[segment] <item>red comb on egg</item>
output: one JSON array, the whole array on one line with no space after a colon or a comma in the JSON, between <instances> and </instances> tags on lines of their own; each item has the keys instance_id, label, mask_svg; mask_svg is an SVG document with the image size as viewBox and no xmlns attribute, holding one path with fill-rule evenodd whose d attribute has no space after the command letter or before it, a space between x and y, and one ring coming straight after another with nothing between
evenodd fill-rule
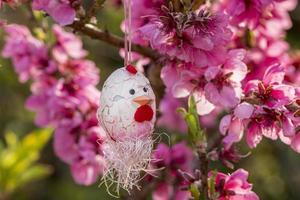
<instances>
[{"instance_id":1,"label":"red comb on egg","mask_svg":"<svg viewBox=\"0 0 300 200\"><path fill-rule=\"evenodd\" d=\"M136 68L132 65L128 64L130 65L127 65L126 70L132 74L136 74L137 72Z\"/></svg>"}]
</instances>

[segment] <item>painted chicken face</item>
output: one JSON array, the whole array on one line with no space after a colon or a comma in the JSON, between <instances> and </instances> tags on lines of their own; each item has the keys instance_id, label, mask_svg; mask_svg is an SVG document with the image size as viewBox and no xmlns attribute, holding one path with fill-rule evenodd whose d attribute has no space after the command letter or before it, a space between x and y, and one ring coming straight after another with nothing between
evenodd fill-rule
<instances>
[{"instance_id":1,"label":"painted chicken face","mask_svg":"<svg viewBox=\"0 0 300 200\"><path fill-rule=\"evenodd\" d=\"M109 136L114 140L135 136L140 137L147 136L153 132L153 130L155 119L155 96L148 80L142 73L136 71L133 67L129 66L130 67L124 67L117 70L111 74L104 84L101 94L100 105L98 112L98 118Z\"/></svg>"}]
</instances>

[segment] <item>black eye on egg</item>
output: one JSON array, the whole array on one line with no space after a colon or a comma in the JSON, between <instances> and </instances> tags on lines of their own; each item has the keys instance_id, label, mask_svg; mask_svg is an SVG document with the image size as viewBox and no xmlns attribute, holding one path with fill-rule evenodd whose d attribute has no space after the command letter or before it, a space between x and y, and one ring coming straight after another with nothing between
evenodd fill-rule
<instances>
[{"instance_id":1,"label":"black eye on egg","mask_svg":"<svg viewBox=\"0 0 300 200\"><path fill-rule=\"evenodd\" d=\"M143 90L145 92L149 91L148 90L148 88L144 87Z\"/></svg>"},{"instance_id":2,"label":"black eye on egg","mask_svg":"<svg viewBox=\"0 0 300 200\"><path fill-rule=\"evenodd\" d=\"M130 89L129 92L132 96L133 95L135 94L135 90L134 89Z\"/></svg>"}]
</instances>

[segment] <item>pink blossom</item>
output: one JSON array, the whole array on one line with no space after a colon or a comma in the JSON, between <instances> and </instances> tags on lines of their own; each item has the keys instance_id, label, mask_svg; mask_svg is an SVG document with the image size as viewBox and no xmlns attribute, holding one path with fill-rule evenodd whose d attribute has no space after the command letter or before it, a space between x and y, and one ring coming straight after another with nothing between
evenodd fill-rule
<instances>
[{"instance_id":1,"label":"pink blossom","mask_svg":"<svg viewBox=\"0 0 300 200\"><path fill-rule=\"evenodd\" d=\"M148 41L144 39L143 35L140 34L138 30L145 25L149 23L149 16L158 15L159 15L163 12L160 10L163 5L167 5L167 2L164 0L150 0L152 1L146 0L132 0L131 3L131 9L135 11L133 13L132 11L131 20L131 25L132 33L131 37L133 42L136 43L144 45L148 45ZM128 22L124 21L121 27L123 31L125 30L128 24Z\"/></svg>"},{"instance_id":2,"label":"pink blossom","mask_svg":"<svg viewBox=\"0 0 300 200\"><path fill-rule=\"evenodd\" d=\"M71 24L74 20L75 16L76 16L75 5L78 4L78 0L33 0L32 7L36 10L40 10L44 11L50 15L53 19L61 25L67 25Z\"/></svg>"},{"instance_id":3,"label":"pink blossom","mask_svg":"<svg viewBox=\"0 0 300 200\"><path fill-rule=\"evenodd\" d=\"M239 141L240 137L245 129L246 135L246 141L250 148L254 148L259 144L263 137L264 137L274 140L279 139L286 144L290 145L293 138L296 138L296 128L299 124L296 113L299 106L295 103L297 96L298 96L294 87L283 83L285 74L283 68L279 65L271 65L266 71L262 80L253 80L248 82L244 89L246 102L237 105L232 115L227 115L221 120L220 129L221 134L226 135L223 141L226 147L230 146L234 143ZM295 108L290 106L295 104ZM292 148L296 148L292 144Z\"/></svg>"},{"instance_id":4,"label":"pink blossom","mask_svg":"<svg viewBox=\"0 0 300 200\"><path fill-rule=\"evenodd\" d=\"M279 0L266 0L268 1L254 0L249 1L241 0L235 0L233 1L221 0L221 6L217 6L217 10L225 10L225 12L231 16L230 20L234 34L233 46L240 48L248 48L248 50L246 62L249 67L249 73L244 81L246 82L252 79L261 79L265 70L266 70L267 66L277 63L284 65L289 63L289 54L288 56L289 44L284 39L287 31L292 25L290 17L288 12L294 9L297 2L296 0L287 0L283 1Z\"/></svg>"},{"instance_id":5,"label":"pink blossom","mask_svg":"<svg viewBox=\"0 0 300 200\"><path fill-rule=\"evenodd\" d=\"M61 127L61 128L56 129L53 145L54 147L54 151L55 153L60 159L69 164L72 164L79 156L78 147L76 143L75 139L72 134L72 132L65 127Z\"/></svg>"},{"instance_id":6,"label":"pink blossom","mask_svg":"<svg viewBox=\"0 0 300 200\"><path fill-rule=\"evenodd\" d=\"M192 94L197 102L197 111L199 115L204 115L208 114L214 110L215 106L206 99L204 88L206 82L204 76L205 69L195 67L190 64L181 64L177 66L171 65L165 67L169 71L174 70L174 73L170 72L170 74L166 77L165 82L169 81L172 88L169 89L172 91L174 97L179 98L183 98L187 97ZM171 77L174 81L176 76L179 78L179 81L175 81L172 85Z\"/></svg>"},{"instance_id":7,"label":"pink blossom","mask_svg":"<svg viewBox=\"0 0 300 200\"><path fill-rule=\"evenodd\" d=\"M186 146L186 144L182 142L174 145L170 148L164 144L159 144L153 155L154 160L152 164L154 168L160 168L164 167L164 171L159 173L165 173L169 177L167 181L161 181L155 189L152 195L153 199L160 200L166 200L172 197L179 200L186 200L190 198L190 192L181 190L181 188L185 183L182 177L178 171L178 169L183 170L181 171L191 172L192 168L193 153L190 148Z\"/></svg>"},{"instance_id":8,"label":"pink blossom","mask_svg":"<svg viewBox=\"0 0 300 200\"><path fill-rule=\"evenodd\" d=\"M298 153L300 153L300 134L299 133L292 139L291 144L291 148Z\"/></svg>"},{"instance_id":9,"label":"pink blossom","mask_svg":"<svg viewBox=\"0 0 300 200\"><path fill-rule=\"evenodd\" d=\"M225 46L229 41L231 37L231 33L227 26L228 22L226 15L220 12L214 13L210 13L204 8L196 12L191 12L186 14L186 18L183 18L183 14L169 10L166 8L162 10L163 20L157 15L153 15L148 18L149 22L139 28L140 33L145 40L149 41L152 48L157 49L160 53L168 55L171 58L175 58L186 62L190 62L198 66L219 65L223 60L223 55L226 53ZM186 19L186 22L180 22L179 19ZM190 23L189 20L193 20L193 23Z\"/></svg>"},{"instance_id":10,"label":"pink blossom","mask_svg":"<svg viewBox=\"0 0 300 200\"><path fill-rule=\"evenodd\" d=\"M79 38L74 35L70 33L64 32L62 28L58 26L54 26L53 29L54 34L57 39L56 45L54 47L52 52L53 56L57 61L61 63L65 62L69 58L78 59L83 58L87 54L85 50L82 49L82 42Z\"/></svg>"},{"instance_id":11,"label":"pink blossom","mask_svg":"<svg viewBox=\"0 0 300 200\"><path fill-rule=\"evenodd\" d=\"M174 188L172 186L168 185L165 183L160 183L157 187L155 191L154 191L152 196L153 200L167 200L171 198L175 200L186 200L190 199L190 195L189 192L185 191L183 191L178 188L175 191Z\"/></svg>"},{"instance_id":12,"label":"pink blossom","mask_svg":"<svg viewBox=\"0 0 300 200\"><path fill-rule=\"evenodd\" d=\"M79 184L86 185L90 185L96 182L98 179L99 174L102 173L103 169L103 168L100 167L103 166L104 162L103 158L99 155L95 157L95 160L91 161L84 160L80 160L76 162L73 163L71 167L71 171L75 181Z\"/></svg>"},{"instance_id":13,"label":"pink blossom","mask_svg":"<svg viewBox=\"0 0 300 200\"><path fill-rule=\"evenodd\" d=\"M298 123L294 116L288 110L282 109L276 109L278 110L271 109L267 109L265 106L263 109L257 108L254 114L251 118L251 121L246 123L247 131L246 139L249 147L253 148L257 146L257 145L261 140L263 136L273 140L280 139L285 143L289 145L291 140L295 135L295 129Z\"/></svg>"},{"instance_id":14,"label":"pink blossom","mask_svg":"<svg viewBox=\"0 0 300 200\"><path fill-rule=\"evenodd\" d=\"M50 52L44 43L34 38L26 28L21 26L12 25L7 28L8 36L3 54L12 59L16 70L22 78L30 79L32 82L31 89L32 95L28 98L25 106L36 113L35 121L38 126L45 127L50 125L54 127L55 131L54 138L54 151L59 158L71 166L72 175L77 183L87 185L94 183L102 172L105 165L101 148L101 143L103 131L98 125L96 115L100 94L96 87L99 81L99 72L94 63L83 58L87 54L82 48L82 42L74 35L66 32L58 26L54 26L53 30L57 40ZM25 60L20 63L20 59Z\"/></svg>"},{"instance_id":15,"label":"pink blossom","mask_svg":"<svg viewBox=\"0 0 300 200\"><path fill-rule=\"evenodd\" d=\"M239 49L229 50L223 64L216 66L212 66L201 68L195 66L189 63L170 63L163 68L161 76L168 88L176 98L184 98L192 94L197 102L197 110L199 115L205 115L210 113L216 106L233 107L239 103L242 96L241 82L245 77L247 73L247 68L243 61L245 54L245 50Z\"/></svg>"},{"instance_id":16,"label":"pink blossom","mask_svg":"<svg viewBox=\"0 0 300 200\"><path fill-rule=\"evenodd\" d=\"M232 116L228 115L227 115L223 117L220 123L220 127L219 127L221 134L226 135L223 140L224 145L225 149L229 149L232 145L234 143L238 142L242 139L243 135L244 128L241 120L237 118L232 118Z\"/></svg>"},{"instance_id":17,"label":"pink blossom","mask_svg":"<svg viewBox=\"0 0 300 200\"><path fill-rule=\"evenodd\" d=\"M290 67L287 67L286 72L285 80L289 83L290 83L296 86L300 84L300 53L298 50L291 55L291 59L289 64L287 65Z\"/></svg>"},{"instance_id":18,"label":"pink blossom","mask_svg":"<svg viewBox=\"0 0 300 200\"><path fill-rule=\"evenodd\" d=\"M285 73L283 68L278 63L267 68L262 81L255 80L249 81L246 85L244 90L245 90L246 95L252 98L252 97L259 102L268 106L269 107L273 107L275 108L284 105L286 105L292 101L295 97L295 91L294 87L281 83L283 82Z\"/></svg>"},{"instance_id":19,"label":"pink blossom","mask_svg":"<svg viewBox=\"0 0 300 200\"><path fill-rule=\"evenodd\" d=\"M210 67L206 70L205 75L208 82L204 88L206 97L209 101L215 105L221 105L225 107L233 107L238 104L242 95L241 82L246 76L247 72L247 67L242 61L245 55L245 51L237 49L238 50L232 50L228 52L228 58L222 66L216 67Z\"/></svg>"},{"instance_id":20,"label":"pink blossom","mask_svg":"<svg viewBox=\"0 0 300 200\"><path fill-rule=\"evenodd\" d=\"M7 34L5 45L2 52L3 57L7 58L11 58L16 72L19 74L19 81L23 82L27 81L31 76L35 76L39 74L41 70L45 70L45 68L49 65L48 60L47 51L47 47L43 43L32 36L28 29L22 26L13 24L14 25L8 25L4 27L5 31Z\"/></svg>"},{"instance_id":21,"label":"pink blossom","mask_svg":"<svg viewBox=\"0 0 300 200\"><path fill-rule=\"evenodd\" d=\"M238 118L241 119L241 120L250 118L254 111L254 107L250 104L246 102L244 102L242 103L237 106L236 107L234 111L234 115Z\"/></svg>"},{"instance_id":22,"label":"pink blossom","mask_svg":"<svg viewBox=\"0 0 300 200\"><path fill-rule=\"evenodd\" d=\"M244 82L245 83L250 80L255 79L260 79L263 77L264 73L268 66L278 63L280 63L284 65L288 64L290 59L288 54L287 53L289 46L287 42L282 40L283 39L274 39L267 36L256 35L255 30L254 33L254 45L248 53L246 64L247 63L249 67L249 72Z\"/></svg>"},{"instance_id":23,"label":"pink blossom","mask_svg":"<svg viewBox=\"0 0 300 200\"><path fill-rule=\"evenodd\" d=\"M256 125L258 124L253 123L252 125L251 122L248 126L246 137L246 141L249 147L251 148L255 148L261 141L263 137L263 134L262 136L260 128L260 127Z\"/></svg>"},{"instance_id":24,"label":"pink blossom","mask_svg":"<svg viewBox=\"0 0 300 200\"><path fill-rule=\"evenodd\" d=\"M161 115L156 123L160 126L165 127L171 130L175 130L184 133L187 129L185 122L177 111L178 108L184 106L183 102L179 99L174 98L170 93L166 93L164 97L160 102L159 109L161 113Z\"/></svg>"},{"instance_id":25,"label":"pink blossom","mask_svg":"<svg viewBox=\"0 0 300 200\"><path fill-rule=\"evenodd\" d=\"M248 27L252 29L256 28L262 18L264 18L272 8L276 5L275 2L279 2L282 0L249 0L251 1L243 0L222 0L221 2L221 6L225 11L231 18L230 20L233 25L237 26Z\"/></svg>"},{"instance_id":26,"label":"pink blossom","mask_svg":"<svg viewBox=\"0 0 300 200\"><path fill-rule=\"evenodd\" d=\"M153 165L159 165L159 167L162 163L164 166L177 167L182 170L189 171L190 169L190 164L192 160L193 156L193 155L189 147L188 148L184 142L176 144L170 148L164 144L159 144L153 155L154 161Z\"/></svg>"},{"instance_id":27,"label":"pink blossom","mask_svg":"<svg viewBox=\"0 0 300 200\"><path fill-rule=\"evenodd\" d=\"M234 169L234 163L238 163L242 158L245 158L249 156L249 154L242 155L239 151L237 147L236 146L232 146L229 148L221 148L221 150L219 152L213 151L209 154L211 154L214 156L218 156L215 158L220 159L220 160L227 168ZM216 155L213 155L214 154Z\"/></svg>"},{"instance_id":28,"label":"pink blossom","mask_svg":"<svg viewBox=\"0 0 300 200\"><path fill-rule=\"evenodd\" d=\"M72 172L74 178L77 183L86 185L90 185L97 181L99 175L104 171L105 161L102 155L101 149L99 147L99 143L101 143L100 138L100 131L101 131L99 127L95 127L88 129L82 129L87 131L87 135L79 137L78 148L79 156L76 161L72 164L71 168Z\"/></svg>"},{"instance_id":29,"label":"pink blossom","mask_svg":"<svg viewBox=\"0 0 300 200\"><path fill-rule=\"evenodd\" d=\"M215 188L219 195L217 199L220 200L259 200L259 198L252 190L252 184L251 184L247 181L248 177L248 172L242 169L239 169L234 172L233 173L228 175L218 172L216 176L215 184ZM212 175L213 174L208 175L211 177Z\"/></svg>"}]
</instances>

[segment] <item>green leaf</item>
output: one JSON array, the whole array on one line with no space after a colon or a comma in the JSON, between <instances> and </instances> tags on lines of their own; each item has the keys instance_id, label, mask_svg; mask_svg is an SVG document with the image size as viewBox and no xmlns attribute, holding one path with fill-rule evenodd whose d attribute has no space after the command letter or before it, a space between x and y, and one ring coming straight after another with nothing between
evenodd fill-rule
<instances>
[{"instance_id":1,"label":"green leaf","mask_svg":"<svg viewBox=\"0 0 300 200\"><path fill-rule=\"evenodd\" d=\"M44 147L44 146L49 140L52 134L52 130L50 129L39 129L41 130L37 130L29 134L22 140L22 146L23 144L24 148L28 148L34 150L39 150Z\"/></svg>"},{"instance_id":2,"label":"green leaf","mask_svg":"<svg viewBox=\"0 0 300 200\"><path fill-rule=\"evenodd\" d=\"M34 10L33 13L36 20L42 21L45 17L43 12L42 11L38 11Z\"/></svg>"},{"instance_id":3,"label":"green leaf","mask_svg":"<svg viewBox=\"0 0 300 200\"><path fill-rule=\"evenodd\" d=\"M33 181L41 179L47 176L51 173L52 169L50 166L39 164L37 164L32 167L31 167L25 171L24 172L20 177L19 180L19 184L22 185L23 185L31 181Z\"/></svg>"},{"instance_id":4,"label":"green leaf","mask_svg":"<svg viewBox=\"0 0 300 200\"><path fill-rule=\"evenodd\" d=\"M194 184L193 183L190 187L190 189L189 189L193 198L195 199L193 200L197 200L200 199L200 193L197 186Z\"/></svg>"},{"instance_id":5,"label":"green leaf","mask_svg":"<svg viewBox=\"0 0 300 200\"><path fill-rule=\"evenodd\" d=\"M192 114L196 114L194 115L198 116L197 111L197 105L193 95L190 95L188 101L188 112Z\"/></svg>"},{"instance_id":6,"label":"green leaf","mask_svg":"<svg viewBox=\"0 0 300 200\"><path fill-rule=\"evenodd\" d=\"M189 131L189 134L191 134L192 138L195 139L198 137L199 129L198 118L194 116L195 115L189 113L189 114L186 115L185 119L187 123Z\"/></svg>"},{"instance_id":7,"label":"green leaf","mask_svg":"<svg viewBox=\"0 0 300 200\"><path fill-rule=\"evenodd\" d=\"M5 141L8 146L10 147L14 147L16 146L18 142L18 138L17 138L16 134L10 131L6 133L4 137L5 137Z\"/></svg>"},{"instance_id":8,"label":"green leaf","mask_svg":"<svg viewBox=\"0 0 300 200\"><path fill-rule=\"evenodd\" d=\"M17 163L18 158L15 151L7 150L4 151L6 152L2 154L0 162L1 162L0 165L3 167L1 168L7 169L11 169L15 163Z\"/></svg>"},{"instance_id":9,"label":"green leaf","mask_svg":"<svg viewBox=\"0 0 300 200\"><path fill-rule=\"evenodd\" d=\"M45 41L47 36L43 29L39 27L37 27L33 29L33 31L36 37L40 40Z\"/></svg>"},{"instance_id":10,"label":"green leaf","mask_svg":"<svg viewBox=\"0 0 300 200\"><path fill-rule=\"evenodd\" d=\"M0 155L0 191L3 191L4 194L10 193L14 191L18 188L31 181L42 178L50 173L51 171L49 167L41 164L36 164L36 162L40 157L40 153L41 149L45 146L51 137L52 129L43 129L34 131L26 135L23 139L19 141L17 137L13 132L9 132L5 134L6 146L2 145Z\"/></svg>"},{"instance_id":11,"label":"green leaf","mask_svg":"<svg viewBox=\"0 0 300 200\"><path fill-rule=\"evenodd\" d=\"M199 120L199 116L197 112L197 107L196 102L193 96L191 95L188 100L188 110L187 110L183 108L179 108L178 107L177 112L181 114L187 124L188 128L188 135L193 144L198 144L201 142L206 142L206 139L204 134L200 126Z\"/></svg>"},{"instance_id":12,"label":"green leaf","mask_svg":"<svg viewBox=\"0 0 300 200\"><path fill-rule=\"evenodd\" d=\"M199 121L199 116L197 112L197 107L196 102L193 96L194 95L191 95L188 100L188 115L186 115L186 120L189 130L189 131L192 136L193 141L196 143L200 140L206 139L204 137L204 135L201 129Z\"/></svg>"},{"instance_id":13,"label":"green leaf","mask_svg":"<svg viewBox=\"0 0 300 200\"><path fill-rule=\"evenodd\" d=\"M179 108L177 108L176 112L177 110L177 113L181 114L182 117L185 118L187 114L187 112L185 108L181 107Z\"/></svg>"},{"instance_id":14,"label":"green leaf","mask_svg":"<svg viewBox=\"0 0 300 200\"><path fill-rule=\"evenodd\" d=\"M212 197L217 197L218 195L216 192L215 187L215 183L216 181L217 171L215 170L211 172L212 174L210 178L208 180L208 185L211 198Z\"/></svg>"}]
</instances>

